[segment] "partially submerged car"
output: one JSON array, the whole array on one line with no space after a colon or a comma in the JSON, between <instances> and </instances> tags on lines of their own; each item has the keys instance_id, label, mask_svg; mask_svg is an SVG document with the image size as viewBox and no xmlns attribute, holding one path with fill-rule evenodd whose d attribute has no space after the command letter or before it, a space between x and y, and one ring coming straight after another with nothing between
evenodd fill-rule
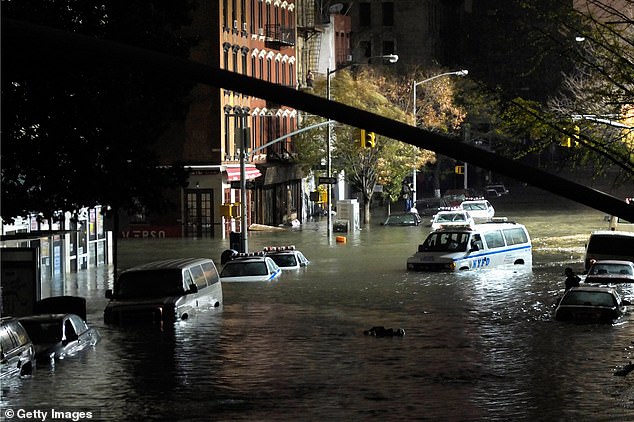
<instances>
[{"instance_id":1,"label":"partially submerged car","mask_svg":"<svg viewBox=\"0 0 634 422\"><path fill-rule=\"evenodd\" d=\"M382 224L382 225L387 226L416 226L420 225L422 220L417 212L407 212L403 213L396 213L390 214Z\"/></svg>"},{"instance_id":2,"label":"partially submerged car","mask_svg":"<svg viewBox=\"0 0 634 422\"><path fill-rule=\"evenodd\" d=\"M272 258L261 253L253 253L249 254L240 254L235 258L228 262L224 265L220 274L220 278L222 282L268 282L276 279L280 276L282 271Z\"/></svg>"},{"instance_id":3,"label":"partially submerged car","mask_svg":"<svg viewBox=\"0 0 634 422\"><path fill-rule=\"evenodd\" d=\"M292 244L287 246L273 246L264 248L264 253L268 256L283 270L296 270L305 267L309 264L309 260L304 255L301 251L297 250Z\"/></svg>"},{"instance_id":4,"label":"partially submerged car","mask_svg":"<svg viewBox=\"0 0 634 422\"><path fill-rule=\"evenodd\" d=\"M615 260L602 260L593 262L585 278L585 283L607 284L620 283L634 283L634 265L631 261Z\"/></svg>"},{"instance_id":5,"label":"partially submerged car","mask_svg":"<svg viewBox=\"0 0 634 422\"><path fill-rule=\"evenodd\" d=\"M437 230L442 228L457 227L473 227L476 223L467 210L448 210L446 211L441 211L436 214L432 220L431 224L432 230Z\"/></svg>"},{"instance_id":6,"label":"partially submerged car","mask_svg":"<svg viewBox=\"0 0 634 422\"><path fill-rule=\"evenodd\" d=\"M426 216L432 216L441 210L449 206L449 204L445 198L429 197L431 198L423 198L416 201L414 205L419 215Z\"/></svg>"},{"instance_id":7,"label":"partially submerged car","mask_svg":"<svg viewBox=\"0 0 634 422\"><path fill-rule=\"evenodd\" d=\"M19 318L20 323L24 326L35 347L35 358L39 364L48 364L55 361L78 353L97 344L101 337L97 330L87 325L86 321L76 314L39 314Z\"/></svg>"},{"instance_id":8,"label":"partially submerged car","mask_svg":"<svg viewBox=\"0 0 634 422\"><path fill-rule=\"evenodd\" d=\"M213 261L206 258L181 258L151 262L123 271L114 284L114 289L106 291L106 296L110 301L104 311L104 322L109 323L127 323L150 322L160 324L188 319L190 315L200 310L219 306L223 299L222 287L217 269Z\"/></svg>"},{"instance_id":9,"label":"partially submerged car","mask_svg":"<svg viewBox=\"0 0 634 422\"><path fill-rule=\"evenodd\" d=\"M629 301L623 300L615 289L610 287L583 286L579 287L572 287L566 292L558 303L555 310L555 319L558 321L567 321L579 323L613 323L625 314L630 303Z\"/></svg>"},{"instance_id":10,"label":"partially submerged car","mask_svg":"<svg viewBox=\"0 0 634 422\"><path fill-rule=\"evenodd\" d=\"M26 376L31 375L36 364L35 357L35 348L27 332L20 322L16 318L10 317L2 317L0 320L0 379L4 379L16 376Z\"/></svg>"},{"instance_id":11,"label":"partially submerged car","mask_svg":"<svg viewBox=\"0 0 634 422\"><path fill-rule=\"evenodd\" d=\"M460 204L460 208L466 211L468 211L475 221L477 223L491 221L495 214L495 210L488 200L484 199L469 199L464 201Z\"/></svg>"}]
</instances>

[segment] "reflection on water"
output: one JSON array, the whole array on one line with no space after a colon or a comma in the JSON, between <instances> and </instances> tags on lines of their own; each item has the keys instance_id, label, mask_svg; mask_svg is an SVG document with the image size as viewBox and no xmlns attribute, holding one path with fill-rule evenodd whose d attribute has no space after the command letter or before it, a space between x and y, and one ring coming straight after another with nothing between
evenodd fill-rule
<instances>
[{"instance_id":1,"label":"reflection on water","mask_svg":"<svg viewBox=\"0 0 634 422\"><path fill-rule=\"evenodd\" d=\"M525 224L534 240L533 270L510 269L454 274L406 272L405 262L430 229L422 227L382 227L377 224L348 236L346 245L327 241L323 222L309 223L299 232L253 233L249 240L252 251L267 245L295 244L311 261L309 268L285 273L279 280L268 284L237 283L224 285L225 304L163 331L141 327L113 327L102 324L103 294L112 279L92 271L67 280L66 293L88 296L90 322L98 327L103 338L94 351L62 361L52 370L40 370L30 379L2 385L2 407L62 405L98 409L103 420L362 420L378 418L389 420L634 420L634 376L616 377L613 371L634 358L631 316L616 326L581 326L555 323L551 319L552 304L563 289L563 266L582 268L583 243L591 230L604 227L601 213L578 208L572 220L568 212L522 211L508 216ZM155 259L179 256L213 257L217 262L228 243L222 240L183 240L133 240L120 243L120 268ZM405 329L406 337L382 338L363 336L363 331L375 326Z\"/></svg>"}]
</instances>

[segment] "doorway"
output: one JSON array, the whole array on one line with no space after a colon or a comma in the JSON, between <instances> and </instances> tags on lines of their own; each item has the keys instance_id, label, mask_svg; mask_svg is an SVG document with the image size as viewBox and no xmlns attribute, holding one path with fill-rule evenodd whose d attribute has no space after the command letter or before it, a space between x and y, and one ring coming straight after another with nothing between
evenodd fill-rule
<instances>
[{"instance_id":1,"label":"doorway","mask_svg":"<svg viewBox=\"0 0 634 422\"><path fill-rule=\"evenodd\" d=\"M184 224L186 237L214 237L214 233L213 195L213 189L189 189L185 191L185 211L184 209L185 220Z\"/></svg>"}]
</instances>

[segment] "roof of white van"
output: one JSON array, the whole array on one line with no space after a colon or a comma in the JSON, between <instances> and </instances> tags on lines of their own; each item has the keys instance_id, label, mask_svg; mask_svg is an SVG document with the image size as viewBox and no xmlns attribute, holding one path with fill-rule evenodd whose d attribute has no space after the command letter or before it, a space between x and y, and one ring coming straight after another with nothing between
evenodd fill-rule
<instances>
[{"instance_id":1,"label":"roof of white van","mask_svg":"<svg viewBox=\"0 0 634 422\"><path fill-rule=\"evenodd\" d=\"M621 236L634 237L634 232L623 231L613 230L599 230L591 233L591 237L593 235L618 236Z\"/></svg>"},{"instance_id":2,"label":"roof of white van","mask_svg":"<svg viewBox=\"0 0 634 422\"><path fill-rule=\"evenodd\" d=\"M194 264L200 264L204 262L213 261L207 258L178 258L176 259L170 259L155 261L139 265L129 269L125 271L129 271L154 270L167 269L181 269Z\"/></svg>"}]
</instances>

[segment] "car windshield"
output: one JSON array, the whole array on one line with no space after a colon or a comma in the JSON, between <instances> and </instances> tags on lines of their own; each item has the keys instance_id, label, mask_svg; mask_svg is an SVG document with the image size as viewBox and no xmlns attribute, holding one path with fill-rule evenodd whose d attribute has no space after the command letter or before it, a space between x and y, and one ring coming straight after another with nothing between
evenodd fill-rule
<instances>
[{"instance_id":1,"label":"car windshield","mask_svg":"<svg viewBox=\"0 0 634 422\"><path fill-rule=\"evenodd\" d=\"M438 214L436 220L436 222L465 222L466 220L466 216L462 213L450 213L446 214Z\"/></svg>"},{"instance_id":2,"label":"car windshield","mask_svg":"<svg viewBox=\"0 0 634 422\"><path fill-rule=\"evenodd\" d=\"M613 307L617 305L614 297L612 294L605 292L572 291L569 291L562 300L561 305L584 306L590 306Z\"/></svg>"},{"instance_id":3,"label":"car windshield","mask_svg":"<svg viewBox=\"0 0 634 422\"><path fill-rule=\"evenodd\" d=\"M221 273L221 277L229 277L252 276L258 276L267 275L268 273L265 261L251 262L244 262L234 261L226 264L223 269Z\"/></svg>"},{"instance_id":4,"label":"car windshield","mask_svg":"<svg viewBox=\"0 0 634 422\"><path fill-rule=\"evenodd\" d=\"M486 203L464 203L462 206L463 209L470 211L486 210L487 208Z\"/></svg>"},{"instance_id":5,"label":"car windshield","mask_svg":"<svg viewBox=\"0 0 634 422\"><path fill-rule=\"evenodd\" d=\"M62 338L61 320L47 321L32 321L26 320L21 322L25 328L31 340L35 344L60 342Z\"/></svg>"},{"instance_id":6,"label":"car windshield","mask_svg":"<svg viewBox=\"0 0 634 422\"><path fill-rule=\"evenodd\" d=\"M589 275L632 275L632 271L630 266L619 264L597 264L592 267L589 272Z\"/></svg>"},{"instance_id":7,"label":"car windshield","mask_svg":"<svg viewBox=\"0 0 634 422\"><path fill-rule=\"evenodd\" d=\"M275 255L271 255L271 257L276 264L281 267L293 267L298 265L297 260L294 254L273 254Z\"/></svg>"},{"instance_id":8,"label":"car windshield","mask_svg":"<svg viewBox=\"0 0 634 422\"><path fill-rule=\"evenodd\" d=\"M415 218L413 214L405 214L401 215L390 215L387 220L386 224L398 225L399 224L414 224L415 222Z\"/></svg>"},{"instance_id":9,"label":"car windshield","mask_svg":"<svg viewBox=\"0 0 634 422\"><path fill-rule=\"evenodd\" d=\"M430 234L422 245L419 246L419 252L463 252L467 250L468 241L471 233L459 232L436 232Z\"/></svg>"},{"instance_id":10,"label":"car windshield","mask_svg":"<svg viewBox=\"0 0 634 422\"><path fill-rule=\"evenodd\" d=\"M115 291L115 297L124 299L150 298L183 295L185 292L183 285L181 269L173 269L167 270L163 269L161 270L133 271L122 274L116 284Z\"/></svg>"}]
</instances>

